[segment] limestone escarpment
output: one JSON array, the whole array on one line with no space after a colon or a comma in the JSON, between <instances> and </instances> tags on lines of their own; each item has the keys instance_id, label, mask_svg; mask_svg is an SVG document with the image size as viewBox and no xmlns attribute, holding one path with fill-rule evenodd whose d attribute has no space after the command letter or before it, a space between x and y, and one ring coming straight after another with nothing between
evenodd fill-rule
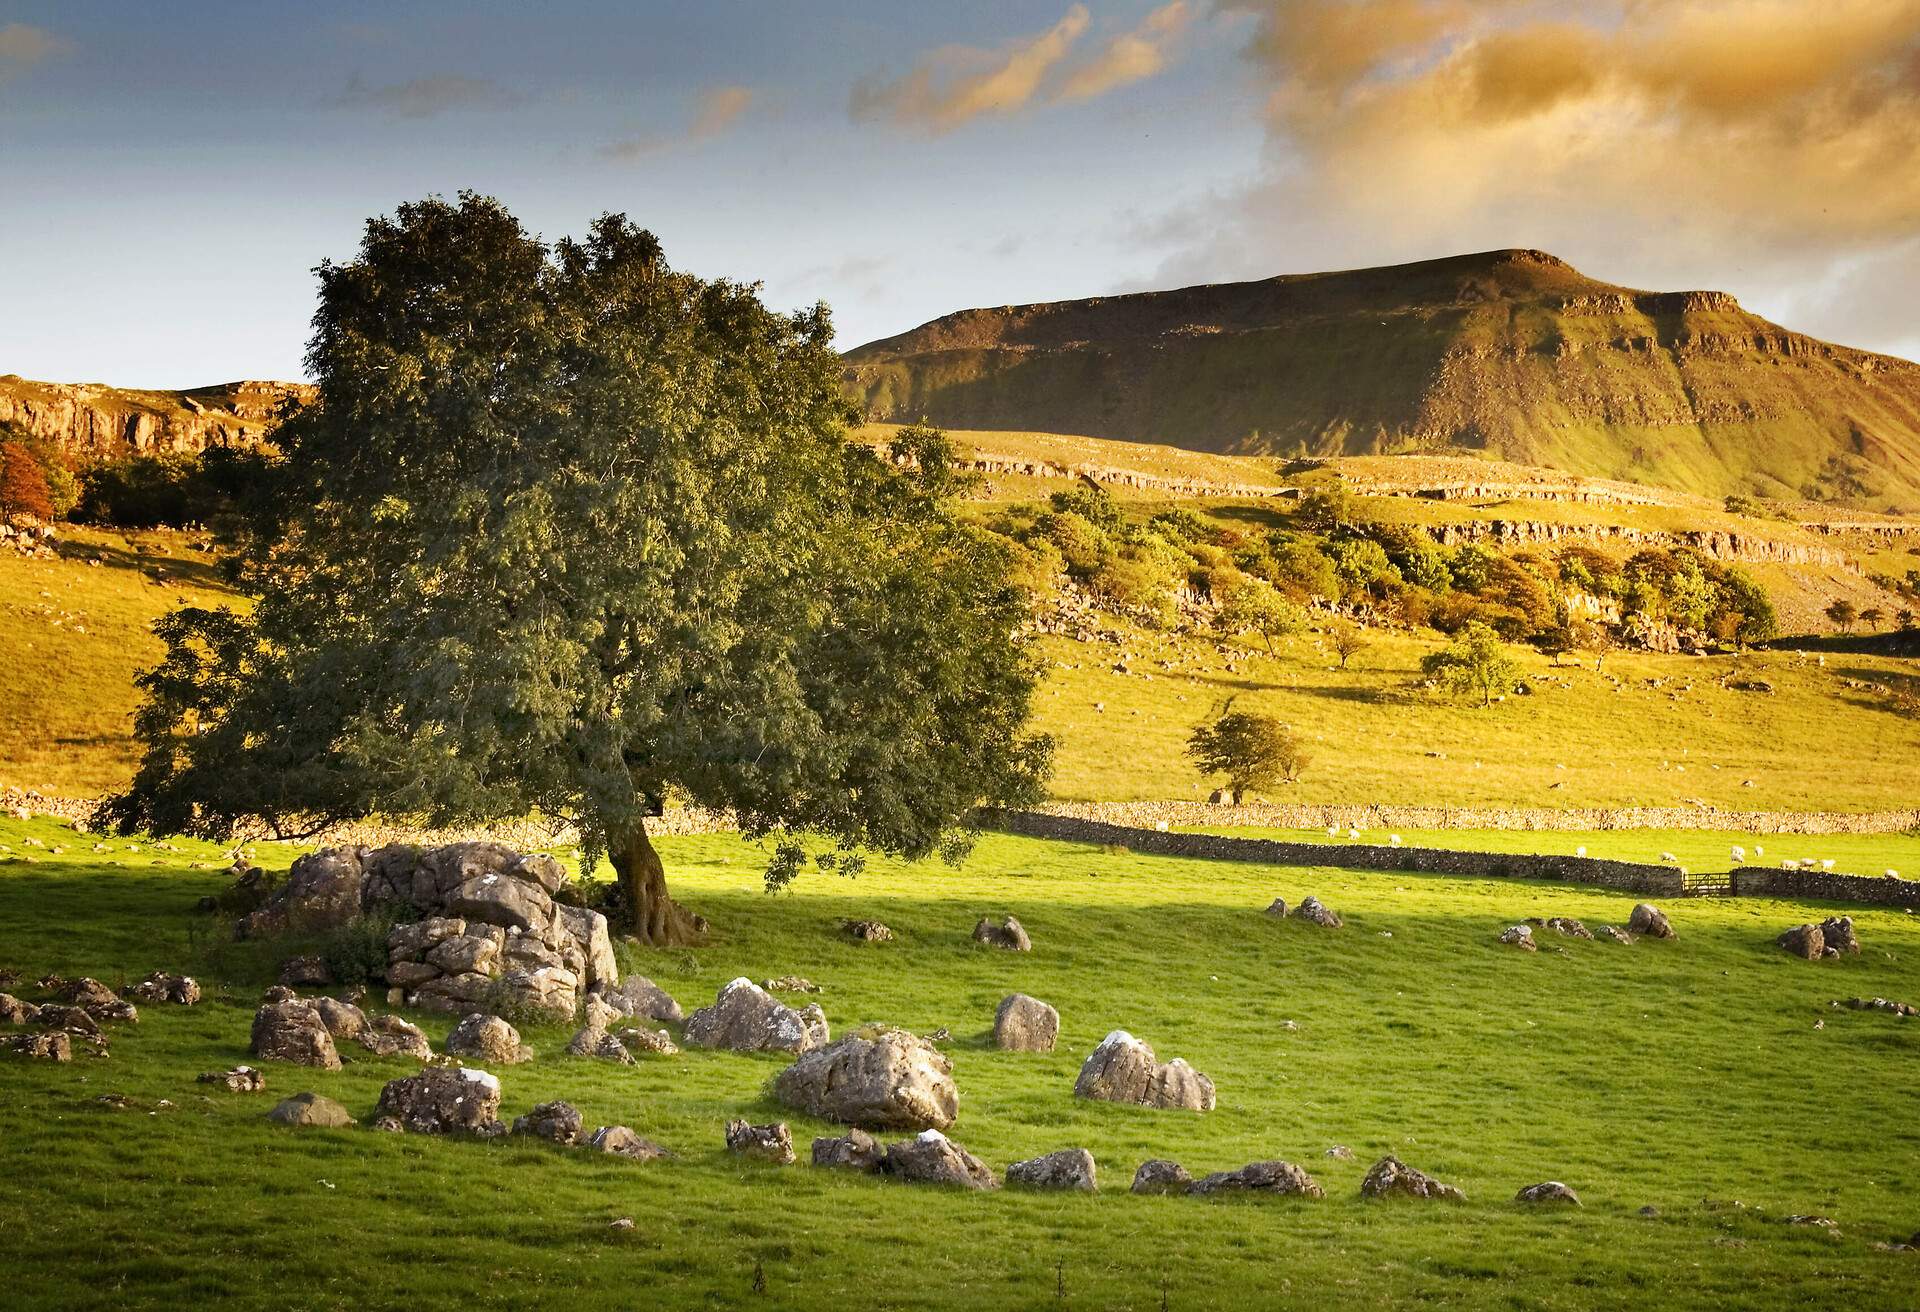
<instances>
[{"instance_id":1,"label":"limestone escarpment","mask_svg":"<svg viewBox=\"0 0 1920 1312\"><path fill-rule=\"evenodd\" d=\"M98 384L47 383L0 375L0 423L11 423L58 446L74 463L88 464L135 455L195 454L210 447L250 447L258 444L284 404L308 401L314 389L304 384L267 381L242 381L179 391L119 389Z\"/></svg>"}]
</instances>

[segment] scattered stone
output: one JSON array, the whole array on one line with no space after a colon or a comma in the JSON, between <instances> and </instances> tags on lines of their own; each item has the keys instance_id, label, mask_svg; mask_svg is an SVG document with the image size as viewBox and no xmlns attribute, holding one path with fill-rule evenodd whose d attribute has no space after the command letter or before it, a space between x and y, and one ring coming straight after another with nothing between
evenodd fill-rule
<instances>
[{"instance_id":1,"label":"scattered stone","mask_svg":"<svg viewBox=\"0 0 1920 1312\"><path fill-rule=\"evenodd\" d=\"M250 1093L264 1091L266 1084L265 1077L258 1069L246 1065L239 1065L224 1071L203 1073L197 1077L197 1083L222 1085L231 1093Z\"/></svg>"},{"instance_id":2,"label":"scattered stone","mask_svg":"<svg viewBox=\"0 0 1920 1312\"><path fill-rule=\"evenodd\" d=\"M659 1055L676 1055L681 1051L665 1029L649 1030L633 1027L627 1027L613 1031L610 1036L624 1046L629 1052L644 1051Z\"/></svg>"},{"instance_id":3,"label":"scattered stone","mask_svg":"<svg viewBox=\"0 0 1920 1312\"><path fill-rule=\"evenodd\" d=\"M375 1131L385 1133L403 1133L405 1128L399 1119L390 1115L378 1117L372 1121L369 1128Z\"/></svg>"},{"instance_id":4,"label":"scattered stone","mask_svg":"<svg viewBox=\"0 0 1920 1312\"><path fill-rule=\"evenodd\" d=\"M1777 944L1791 954L1807 960L1817 960L1824 954L1825 946L1823 931L1820 925L1807 923L1785 931L1776 940Z\"/></svg>"},{"instance_id":5,"label":"scattered stone","mask_svg":"<svg viewBox=\"0 0 1920 1312\"><path fill-rule=\"evenodd\" d=\"M952 1142L939 1129L928 1129L911 1138L887 1146L884 1164L885 1172L909 1182L959 1185L967 1188L984 1190L998 1188L1000 1183L990 1168L966 1149Z\"/></svg>"},{"instance_id":6,"label":"scattered stone","mask_svg":"<svg viewBox=\"0 0 1920 1312\"><path fill-rule=\"evenodd\" d=\"M991 947L1012 951L1031 951L1031 941L1023 926L1013 916L1008 916L999 924L995 924L991 917L982 917L975 926L972 937L975 942Z\"/></svg>"},{"instance_id":7,"label":"scattered stone","mask_svg":"<svg viewBox=\"0 0 1920 1312\"><path fill-rule=\"evenodd\" d=\"M1520 1189L1514 1198L1516 1202L1531 1204L1555 1204L1579 1207L1581 1203L1574 1190L1564 1183L1556 1181L1546 1181Z\"/></svg>"},{"instance_id":8,"label":"scattered stone","mask_svg":"<svg viewBox=\"0 0 1920 1312\"><path fill-rule=\"evenodd\" d=\"M498 1079L487 1072L465 1067L431 1067L417 1074L388 1081L382 1090L375 1114L395 1117L407 1132L424 1134L466 1132L490 1136L505 1131L497 1118L501 1091Z\"/></svg>"},{"instance_id":9,"label":"scattered stone","mask_svg":"<svg viewBox=\"0 0 1920 1312\"><path fill-rule=\"evenodd\" d=\"M867 1026L819 1049L808 1051L774 1079L773 1092L783 1102L818 1117L849 1124L886 1128L942 1129L952 1124L959 1109L950 1060L928 1041L909 1032L886 1026Z\"/></svg>"},{"instance_id":10,"label":"scattered stone","mask_svg":"<svg viewBox=\"0 0 1920 1312\"><path fill-rule=\"evenodd\" d=\"M620 1217L609 1222L609 1229L616 1231L632 1231L635 1227L635 1220L630 1217Z\"/></svg>"},{"instance_id":11,"label":"scattered stone","mask_svg":"<svg viewBox=\"0 0 1920 1312\"><path fill-rule=\"evenodd\" d=\"M1215 1105L1214 1083L1180 1058L1159 1064L1150 1046L1120 1029L1109 1033L1084 1061L1073 1090L1076 1097L1135 1104L1148 1107L1211 1111Z\"/></svg>"},{"instance_id":12,"label":"scattered stone","mask_svg":"<svg viewBox=\"0 0 1920 1312\"><path fill-rule=\"evenodd\" d=\"M270 985L263 991L262 998L263 1004L272 1004L296 1000L297 996L293 989L283 985Z\"/></svg>"},{"instance_id":13,"label":"scattered stone","mask_svg":"<svg viewBox=\"0 0 1920 1312\"><path fill-rule=\"evenodd\" d=\"M741 1119L732 1119L726 1124L725 1137L727 1147L732 1153L768 1161L778 1165L790 1165L796 1160L790 1129L784 1122L756 1125Z\"/></svg>"},{"instance_id":14,"label":"scattered stone","mask_svg":"<svg viewBox=\"0 0 1920 1312\"><path fill-rule=\"evenodd\" d=\"M59 1063L72 1061L72 1040L69 1034L61 1029L39 1032L7 1036L4 1041L8 1049L20 1056Z\"/></svg>"},{"instance_id":15,"label":"scattered stone","mask_svg":"<svg viewBox=\"0 0 1920 1312\"><path fill-rule=\"evenodd\" d=\"M1001 1050L1049 1053L1054 1049L1059 1031L1059 1015L1054 1007L1028 995L1017 993L1005 997L997 1008L994 1026L995 1043Z\"/></svg>"},{"instance_id":16,"label":"scattered stone","mask_svg":"<svg viewBox=\"0 0 1920 1312\"><path fill-rule=\"evenodd\" d=\"M811 1155L814 1166L849 1169L873 1174L883 1168L885 1152L873 1137L854 1127L846 1136L817 1138L812 1142Z\"/></svg>"},{"instance_id":17,"label":"scattered stone","mask_svg":"<svg viewBox=\"0 0 1920 1312\"><path fill-rule=\"evenodd\" d=\"M171 974L156 970L127 990L140 1000L152 1003L167 1003L177 1005L195 1005L201 1000L202 992L197 982L189 976Z\"/></svg>"},{"instance_id":18,"label":"scattered stone","mask_svg":"<svg viewBox=\"0 0 1920 1312\"><path fill-rule=\"evenodd\" d=\"M1648 1204L1638 1209L1636 1215L1646 1219L1653 1219L1658 1218L1661 1214L1660 1210L1656 1205Z\"/></svg>"},{"instance_id":19,"label":"scattered stone","mask_svg":"<svg viewBox=\"0 0 1920 1312\"><path fill-rule=\"evenodd\" d=\"M1371 1166L1362 1182L1360 1192L1363 1197L1377 1198L1399 1195L1418 1199L1464 1201L1465 1197L1461 1191L1399 1161L1396 1156L1389 1154Z\"/></svg>"},{"instance_id":20,"label":"scattered stone","mask_svg":"<svg viewBox=\"0 0 1920 1312\"><path fill-rule=\"evenodd\" d=\"M0 993L0 1023L15 1025L33 1024L38 1018L41 1010L39 1006L25 1002L9 994Z\"/></svg>"},{"instance_id":21,"label":"scattered stone","mask_svg":"<svg viewBox=\"0 0 1920 1312\"><path fill-rule=\"evenodd\" d=\"M340 1070L341 1063L331 1034L314 1004L297 999L267 1003L257 1010L251 1030L251 1055L259 1058L285 1061L326 1070Z\"/></svg>"},{"instance_id":22,"label":"scattered stone","mask_svg":"<svg viewBox=\"0 0 1920 1312\"><path fill-rule=\"evenodd\" d=\"M367 1019L364 1013L358 1006L330 997L321 996L312 1000L309 1004L319 1016L322 1023L337 1043L357 1039L367 1030Z\"/></svg>"},{"instance_id":23,"label":"scattered stone","mask_svg":"<svg viewBox=\"0 0 1920 1312\"><path fill-rule=\"evenodd\" d=\"M1834 1001L1831 1006L1838 1008L1881 1011L1903 1017L1920 1016L1920 1009L1911 1004L1875 997L1870 999L1856 998Z\"/></svg>"},{"instance_id":24,"label":"scattered stone","mask_svg":"<svg viewBox=\"0 0 1920 1312\"><path fill-rule=\"evenodd\" d=\"M1851 915L1827 918L1820 926L1825 947L1825 954L1858 954L1861 950L1855 934Z\"/></svg>"},{"instance_id":25,"label":"scattered stone","mask_svg":"<svg viewBox=\"0 0 1920 1312\"><path fill-rule=\"evenodd\" d=\"M1275 897L1266 909L1266 914L1278 918L1285 918L1289 913L1288 903L1281 897Z\"/></svg>"},{"instance_id":26,"label":"scattered stone","mask_svg":"<svg viewBox=\"0 0 1920 1312\"><path fill-rule=\"evenodd\" d=\"M586 1145L590 1149L624 1157L639 1162L648 1162L672 1156L663 1146L637 1135L628 1127L620 1125L597 1128Z\"/></svg>"},{"instance_id":27,"label":"scattered stone","mask_svg":"<svg viewBox=\"0 0 1920 1312\"><path fill-rule=\"evenodd\" d=\"M770 992L777 991L811 994L822 992L821 986L803 977L786 975L766 981L763 987Z\"/></svg>"},{"instance_id":28,"label":"scattered stone","mask_svg":"<svg viewBox=\"0 0 1920 1312\"><path fill-rule=\"evenodd\" d=\"M829 1033L824 1014L816 1003L798 1011L783 1005L748 979L736 978L721 989L713 1005L697 1011L685 1021L684 1041L693 1046L741 1051L780 1051L804 1055L828 1042Z\"/></svg>"},{"instance_id":29,"label":"scattered stone","mask_svg":"<svg viewBox=\"0 0 1920 1312\"><path fill-rule=\"evenodd\" d=\"M1340 916L1322 903L1315 895L1308 895L1292 913L1294 917L1327 928L1341 928L1344 922Z\"/></svg>"},{"instance_id":30,"label":"scattered stone","mask_svg":"<svg viewBox=\"0 0 1920 1312\"><path fill-rule=\"evenodd\" d=\"M1632 910L1627 928L1632 935L1662 939L1675 939L1677 936L1665 914L1651 904L1639 902Z\"/></svg>"},{"instance_id":31,"label":"scattered stone","mask_svg":"<svg viewBox=\"0 0 1920 1312\"><path fill-rule=\"evenodd\" d=\"M97 1021L81 1007L61 1004L48 1003L39 1007L35 1023L47 1028L61 1031L96 1042L104 1040L104 1033Z\"/></svg>"},{"instance_id":32,"label":"scattered stone","mask_svg":"<svg viewBox=\"0 0 1920 1312\"><path fill-rule=\"evenodd\" d=\"M1164 1159L1149 1159L1137 1169L1130 1190L1133 1194L1150 1195L1184 1194L1192 1184L1192 1177L1180 1163Z\"/></svg>"},{"instance_id":33,"label":"scattered stone","mask_svg":"<svg viewBox=\"0 0 1920 1312\"><path fill-rule=\"evenodd\" d=\"M1831 1230L1838 1230L1838 1225L1836 1221L1823 1215L1811 1214L1794 1214L1783 1218L1783 1223L1791 1225L1813 1227Z\"/></svg>"},{"instance_id":34,"label":"scattered stone","mask_svg":"<svg viewBox=\"0 0 1920 1312\"><path fill-rule=\"evenodd\" d=\"M488 1065L512 1065L531 1060L533 1054L512 1024L500 1017L477 1012L466 1015L450 1032L443 1046L448 1055L470 1057Z\"/></svg>"},{"instance_id":35,"label":"scattered stone","mask_svg":"<svg viewBox=\"0 0 1920 1312\"><path fill-rule=\"evenodd\" d=\"M685 1016L680 1004L647 977L630 976L618 985L603 991L600 995L604 1001L623 1016L673 1023L684 1022Z\"/></svg>"},{"instance_id":36,"label":"scattered stone","mask_svg":"<svg viewBox=\"0 0 1920 1312\"><path fill-rule=\"evenodd\" d=\"M279 1124L296 1127L345 1128L353 1125L353 1118L344 1106L330 1098L310 1092L302 1092L282 1101L267 1114L267 1118Z\"/></svg>"},{"instance_id":37,"label":"scattered stone","mask_svg":"<svg viewBox=\"0 0 1920 1312\"><path fill-rule=\"evenodd\" d=\"M121 998L98 980L86 976L75 979L59 981L53 990L59 1001L79 1008L97 1021L106 1022L111 1021L138 1022L138 1013L133 1004Z\"/></svg>"},{"instance_id":38,"label":"scattered stone","mask_svg":"<svg viewBox=\"0 0 1920 1312\"><path fill-rule=\"evenodd\" d=\"M294 956L283 963L278 978L278 983L291 988L316 987L329 987L335 983L335 976L323 958L311 954Z\"/></svg>"},{"instance_id":39,"label":"scattered stone","mask_svg":"<svg viewBox=\"0 0 1920 1312\"><path fill-rule=\"evenodd\" d=\"M589 995L586 1005L583 1027L573 1036L566 1050L569 1055L596 1057L633 1065L633 1059L622 1044L607 1032L607 1027L620 1018L620 1013L596 995Z\"/></svg>"},{"instance_id":40,"label":"scattered stone","mask_svg":"<svg viewBox=\"0 0 1920 1312\"><path fill-rule=\"evenodd\" d=\"M1537 949L1529 926L1522 924L1511 927L1501 933L1498 940L1501 944L1515 946L1526 952L1534 953Z\"/></svg>"},{"instance_id":41,"label":"scattered stone","mask_svg":"<svg viewBox=\"0 0 1920 1312\"><path fill-rule=\"evenodd\" d=\"M1199 1197L1225 1193L1252 1192L1322 1198L1325 1191L1302 1168L1281 1159L1253 1163L1233 1171L1214 1173L1192 1183L1186 1192Z\"/></svg>"},{"instance_id":42,"label":"scattered stone","mask_svg":"<svg viewBox=\"0 0 1920 1312\"><path fill-rule=\"evenodd\" d=\"M1543 918L1529 918L1529 923L1550 929L1564 936L1587 940L1594 940L1594 934L1586 928L1582 922L1576 919L1556 917Z\"/></svg>"},{"instance_id":43,"label":"scattered stone","mask_svg":"<svg viewBox=\"0 0 1920 1312\"><path fill-rule=\"evenodd\" d=\"M1323 1156L1333 1159L1345 1161L1353 1161L1355 1156L1351 1149L1344 1145L1334 1145L1324 1151Z\"/></svg>"},{"instance_id":44,"label":"scattered stone","mask_svg":"<svg viewBox=\"0 0 1920 1312\"><path fill-rule=\"evenodd\" d=\"M846 936L856 941L867 942L885 942L894 940L894 933L889 927L876 920L849 920L842 921L842 929Z\"/></svg>"},{"instance_id":45,"label":"scattered stone","mask_svg":"<svg viewBox=\"0 0 1920 1312\"><path fill-rule=\"evenodd\" d=\"M367 1019L363 1028L355 1037L355 1041L374 1055L383 1057L401 1055L424 1062L432 1059L433 1055L427 1036L419 1027L397 1016L386 1014Z\"/></svg>"},{"instance_id":46,"label":"scattered stone","mask_svg":"<svg viewBox=\"0 0 1920 1312\"><path fill-rule=\"evenodd\" d=\"M1096 1164L1093 1155L1084 1148L1060 1150L1035 1158L1013 1163L1007 1168L1006 1182L1033 1188L1097 1192Z\"/></svg>"},{"instance_id":47,"label":"scattered stone","mask_svg":"<svg viewBox=\"0 0 1920 1312\"><path fill-rule=\"evenodd\" d=\"M536 1104L530 1112L515 1119L512 1126L512 1133L545 1139L558 1144L569 1145L577 1142L584 1128L582 1114L572 1105L562 1099Z\"/></svg>"},{"instance_id":48,"label":"scattered stone","mask_svg":"<svg viewBox=\"0 0 1920 1312\"><path fill-rule=\"evenodd\" d=\"M1635 940L1632 934L1620 928L1611 926L1604 926L1601 931L1602 936L1622 945L1631 945Z\"/></svg>"}]
</instances>

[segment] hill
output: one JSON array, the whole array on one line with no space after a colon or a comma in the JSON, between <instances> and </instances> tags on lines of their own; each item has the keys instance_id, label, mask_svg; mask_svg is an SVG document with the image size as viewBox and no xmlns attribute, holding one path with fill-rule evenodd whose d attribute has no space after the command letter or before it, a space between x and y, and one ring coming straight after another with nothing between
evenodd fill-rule
<instances>
[{"instance_id":1,"label":"hill","mask_svg":"<svg viewBox=\"0 0 1920 1312\"><path fill-rule=\"evenodd\" d=\"M1298 456L1482 452L1515 462L1717 496L1735 493L1920 508L1920 364L1824 343L1759 318L1719 291L1647 292L1598 282L1543 251L1505 250L1397 266L1031 305L962 311L846 353L848 381L872 421L927 419L954 428L1044 431L1159 443L1213 452Z\"/></svg>"},{"instance_id":2,"label":"hill","mask_svg":"<svg viewBox=\"0 0 1920 1312\"><path fill-rule=\"evenodd\" d=\"M50 383L0 375L0 425L12 423L59 446L73 462L85 464L136 454L194 453L211 446L247 446L258 442L281 405L289 399L304 399L312 390L303 384L266 381L243 381L175 391L114 388L100 384Z\"/></svg>"}]
</instances>

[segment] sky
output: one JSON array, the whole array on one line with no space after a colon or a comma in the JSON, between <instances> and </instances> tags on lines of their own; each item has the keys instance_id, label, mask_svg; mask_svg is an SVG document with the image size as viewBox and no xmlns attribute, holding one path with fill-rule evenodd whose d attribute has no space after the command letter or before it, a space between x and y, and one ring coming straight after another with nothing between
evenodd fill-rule
<instances>
[{"instance_id":1,"label":"sky","mask_svg":"<svg viewBox=\"0 0 1920 1312\"><path fill-rule=\"evenodd\" d=\"M1724 289L1766 317L1834 341L1920 357L1920 0L1038 0L907 4L892 0L330 4L0 0L0 374L156 388L301 375L319 261L351 259L366 219L409 199L470 189L498 197L531 229L558 238L613 210L655 231L677 268L759 282L773 306L831 305L842 347L902 331L950 310L1404 261L1499 247L1545 248L1596 277L1637 287Z\"/></svg>"}]
</instances>

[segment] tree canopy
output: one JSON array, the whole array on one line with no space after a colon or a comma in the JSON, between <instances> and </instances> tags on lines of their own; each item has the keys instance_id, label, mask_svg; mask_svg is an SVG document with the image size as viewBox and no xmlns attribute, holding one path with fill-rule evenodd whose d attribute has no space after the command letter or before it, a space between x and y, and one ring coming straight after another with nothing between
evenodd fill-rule
<instances>
[{"instance_id":1,"label":"tree canopy","mask_svg":"<svg viewBox=\"0 0 1920 1312\"><path fill-rule=\"evenodd\" d=\"M1234 801L1238 803L1247 791L1267 787L1277 778L1293 783L1310 760L1299 737L1275 718L1258 713L1232 710L1230 702L1213 721L1196 726L1189 736L1186 754L1204 775L1225 775Z\"/></svg>"},{"instance_id":2,"label":"tree canopy","mask_svg":"<svg viewBox=\"0 0 1920 1312\"><path fill-rule=\"evenodd\" d=\"M160 623L166 656L141 678L143 763L130 790L105 808L118 826L224 837L249 820L297 833L369 813L464 825L538 812L577 820L591 854L606 849L618 870L635 932L649 943L686 941L699 926L671 900L645 828L671 789L704 806L733 810L749 834L785 833L772 878L793 873L800 833L910 857L964 849L963 820L975 804L1021 804L1039 795L1052 744L1026 730L1038 667L1016 636L1027 612L1007 548L953 516L951 450L937 431L905 429L887 458L846 439L849 415L826 307L776 314L746 285L671 270L655 238L618 215L600 218L584 239L543 243L490 198L414 202L369 223L357 258L319 266L320 300L306 362L318 394L270 435L279 453L238 512L237 581L258 600L251 611L180 609Z\"/></svg>"},{"instance_id":3,"label":"tree canopy","mask_svg":"<svg viewBox=\"0 0 1920 1312\"><path fill-rule=\"evenodd\" d=\"M1494 697L1511 691L1519 679L1519 667L1508 655L1499 635L1489 626L1476 621L1467 624L1448 647L1424 656L1422 662L1423 673L1449 691L1480 695L1483 706L1491 706Z\"/></svg>"}]
</instances>

